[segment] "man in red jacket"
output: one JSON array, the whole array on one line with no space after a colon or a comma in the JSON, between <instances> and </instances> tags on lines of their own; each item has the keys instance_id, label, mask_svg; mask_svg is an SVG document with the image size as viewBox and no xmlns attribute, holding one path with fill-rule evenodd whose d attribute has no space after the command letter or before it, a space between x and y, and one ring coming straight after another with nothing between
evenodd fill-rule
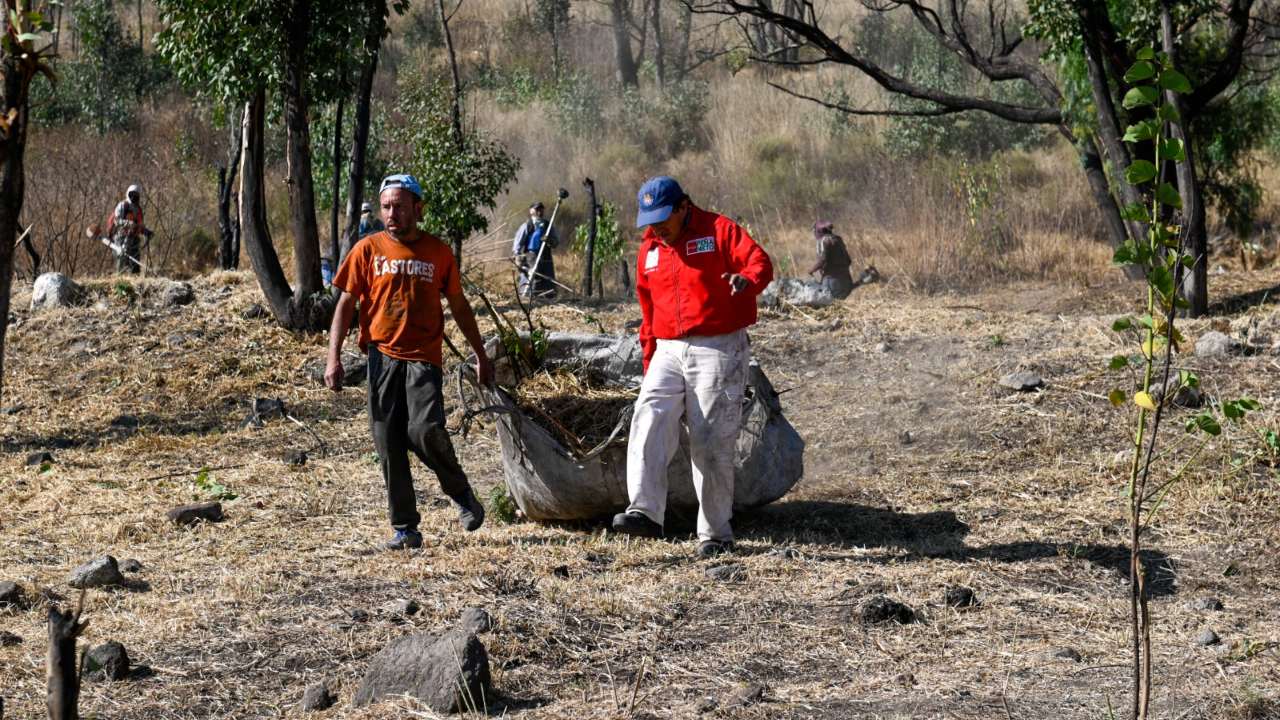
<instances>
[{"instance_id":1,"label":"man in red jacket","mask_svg":"<svg viewBox=\"0 0 1280 720\"><path fill-rule=\"evenodd\" d=\"M682 417L689 431L693 481L700 503L697 524L699 557L710 557L732 549L731 520L734 491L734 463L749 356L746 328L756 322L756 296L773 280L771 259L740 226L724 216L697 208L673 178L662 176L647 180L638 193L637 228L646 228L639 252L636 289L642 313L640 334L645 372L630 431L627 476L630 506L612 519L615 532L658 538L662 535L667 493L667 467L679 444L679 430Z\"/></svg>"}]
</instances>

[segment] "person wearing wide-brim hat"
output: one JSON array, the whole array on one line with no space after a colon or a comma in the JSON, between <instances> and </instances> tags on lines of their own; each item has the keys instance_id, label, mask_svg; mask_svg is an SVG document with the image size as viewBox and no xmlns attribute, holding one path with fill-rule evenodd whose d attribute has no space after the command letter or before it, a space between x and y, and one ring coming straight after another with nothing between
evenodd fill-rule
<instances>
[{"instance_id":1,"label":"person wearing wide-brim hat","mask_svg":"<svg viewBox=\"0 0 1280 720\"><path fill-rule=\"evenodd\" d=\"M386 546L390 549L412 549L423 544L408 453L412 452L437 475L442 491L458 505L460 522L468 532L480 528L485 512L459 463L445 425L442 362L444 315L441 299L447 300L453 319L475 352L477 380L483 385L491 385L494 373L472 310L462 290L459 270L449 245L417 227L422 217L422 188L412 175L396 174L383 179L379 194L379 203L386 229L359 240L344 260L331 284L340 291L332 322L325 376L326 385L337 392L343 386L342 346L359 302L359 347L368 354L368 401L371 429L387 491L390 522L396 532Z\"/></svg>"},{"instance_id":2,"label":"person wearing wide-brim hat","mask_svg":"<svg viewBox=\"0 0 1280 720\"><path fill-rule=\"evenodd\" d=\"M636 289L642 315L639 337L643 356L644 375L632 418L627 459L628 509L613 518L612 529L625 534L656 537L663 534L668 485L667 466L678 447L681 421L688 427L693 484L699 500L697 556L710 557L733 549L731 520L734 492L734 463L750 352L746 329L757 321L756 298L773 279L770 256L741 227L727 217L696 207L675 179L663 176L649 179L639 190L636 226L645 229L638 257Z\"/></svg>"}]
</instances>

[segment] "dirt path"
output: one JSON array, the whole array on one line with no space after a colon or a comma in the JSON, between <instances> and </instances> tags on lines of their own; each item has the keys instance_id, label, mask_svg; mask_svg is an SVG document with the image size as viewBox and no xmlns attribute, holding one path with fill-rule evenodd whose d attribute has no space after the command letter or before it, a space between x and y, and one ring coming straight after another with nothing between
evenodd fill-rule
<instances>
[{"instance_id":1,"label":"dirt path","mask_svg":"<svg viewBox=\"0 0 1280 720\"><path fill-rule=\"evenodd\" d=\"M22 409L0 416L0 577L72 597L63 579L71 567L102 552L141 560L144 568L129 589L91 593L89 642L119 639L152 673L123 683L87 685L80 710L95 717L267 717L289 712L312 679L330 679L342 700L326 717L409 717L411 704L354 712L347 703L369 657L393 637L453 622L465 606L485 606L498 620L489 647L500 706L512 717L610 718L632 717L839 718L1100 717L1126 703L1127 603L1120 466L1127 423L1103 398L1115 381L1102 368L1121 347L1107 328L1133 290L1122 284L1079 291L1033 285L962 297L905 297L874 286L837 308L765 316L752 334L754 352L780 390L788 416L808 442L805 479L786 500L737 519L745 579L729 584L707 579L688 539L636 543L604 533L601 526L492 525L465 537L426 476L419 482L428 549L411 555L381 553L383 498L358 389L334 397L308 377L324 338L294 338L238 313L255 298L251 283L235 276L197 285L200 304L174 312L117 303L22 320L11 336L6 406ZM1156 632L1159 717L1264 718L1280 692L1276 480L1271 467L1214 445L1205 450L1148 539ZM43 600L25 609L0 609L0 627L23 641L0 649L9 718L42 715ZM1256 426L1276 429L1275 358L1258 354L1207 363L1190 356L1214 396L1249 393L1267 405ZM199 467L232 493L226 522L183 531L164 522L163 509L206 492L194 482ZM491 427L459 446L464 466L483 490L501 481ZM308 433L281 419L259 429L239 427L251 397L278 397L326 443L322 453ZM554 329L623 328L633 307L542 312ZM864 625L861 610L877 594L908 604L923 621L907 625ZM1026 369L1043 375L1047 389L1022 395L995 385L1006 372ZM965 611L947 607L943 593L952 585L972 588L981 604ZM22 466L27 451L50 447L58 460L46 473ZM416 598L424 610L406 621L384 611L388 600ZM1278 283L1275 276L1241 277L1238 294ZM737 705L741 685L763 684L763 700ZM305 468L289 467L281 458L296 448L313 451ZM1195 610L1188 603L1204 596L1222 600L1222 611ZM1223 643L1201 648L1194 640L1205 627L1215 629ZM1192 336L1210 327L1200 321L1185 325ZM1247 432L1229 428L1241 448Z\"/></svg>"}]
</instances>

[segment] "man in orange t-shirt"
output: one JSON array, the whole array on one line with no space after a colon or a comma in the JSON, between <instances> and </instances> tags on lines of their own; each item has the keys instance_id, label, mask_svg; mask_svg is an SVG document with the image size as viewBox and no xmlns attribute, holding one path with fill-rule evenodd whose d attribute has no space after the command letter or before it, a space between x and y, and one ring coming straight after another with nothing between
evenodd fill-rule
<instances>
[{"instance_id":1,"label":"man in orange t-shirt","mask_svg":"<svg viewBox=\"0 0 1280 720\"><path fill-rule=\"evenodd\" d=\"M437 475L442 490L457 504L462 525L470 532L480 528L485 513L458 461L445 426L442 384L443 297L447 300L454 319L476 354L478 380L485 385L492 383L493 370L471 308L462 291L458 268L447 244L416 227L422 216L422 189L411 175L390 175L382 181L379 199L385 230L361 238L343 262L331 284L341 292L332 321L325 382L335 392L342 388L341 350L359 300L359 347L368 354L369 409L371 429L387 491L390 521L395 531L388 549L418 548L423 545L408 455L410 450Z\"/></svg>"}]
</instances>

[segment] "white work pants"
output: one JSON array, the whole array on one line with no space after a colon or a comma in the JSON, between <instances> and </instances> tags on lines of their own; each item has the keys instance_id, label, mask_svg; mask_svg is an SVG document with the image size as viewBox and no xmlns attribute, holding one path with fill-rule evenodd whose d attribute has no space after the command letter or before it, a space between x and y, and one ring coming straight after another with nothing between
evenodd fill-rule
<instances>
[{"instance_id":1,"label":"white work pants","mask_svg":"<svg viewBox=\"0 0 1280 720\"><path fill-rule=\"evenodd\" d=\"M700 503L696 530L701 540L732 541L731 520L734 491L734 463L749 355L746 330L726 334L670 340L659 339L636 401L630 432L627 461L627 480L630 503L628 511L640 512L658 524L663 524L668 490L667 468L679 445L679 430L682 417L689 432L693 485Z\"/></svg>"}]
</instances>

